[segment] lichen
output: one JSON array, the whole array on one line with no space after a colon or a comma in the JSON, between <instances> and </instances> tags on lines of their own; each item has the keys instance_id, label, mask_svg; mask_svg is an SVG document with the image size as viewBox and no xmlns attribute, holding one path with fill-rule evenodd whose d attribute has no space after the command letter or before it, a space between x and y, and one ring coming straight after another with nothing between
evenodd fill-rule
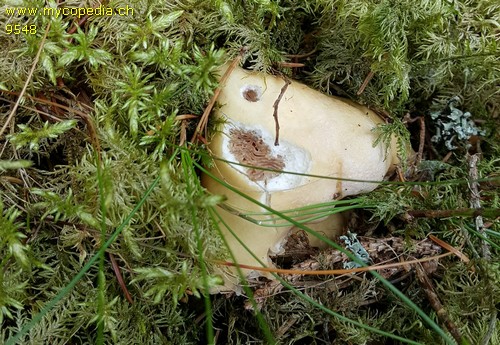
<instances>
[{"instance_id":1,"label":"lichen","mask_svg":"<svg viewBox=\"0 0 500 345\"><path fill-rule=\"evenodd\" d=\"M435 143L443 142L448 150L454 150L458 148L457 143L463 143L467 146L470 145L466 142L473 136L483 136L487 133L477 127L471 117L472 116L470 112L465 112L456 107L460 104L460 98L457 95L448 101L447 109L431 112L431 118L436 122L436 133L431 140Z\"/></svg>"},{"instance_id":2,"label":"lichen","mask_svg":"<svg viewBox=\"0 0 500 345\"><path fill-rule=\"evenodd\" d=\"M346 236L340 236L340 240L343 240L345 244L347 249L351 251L359 260L365 264L369 264L371 260L369 254L357 238L357 235L348 231ZM342 264L345 269L357 268L362 266L359 263L353 261Z\"/></svg>"}]
</instances>

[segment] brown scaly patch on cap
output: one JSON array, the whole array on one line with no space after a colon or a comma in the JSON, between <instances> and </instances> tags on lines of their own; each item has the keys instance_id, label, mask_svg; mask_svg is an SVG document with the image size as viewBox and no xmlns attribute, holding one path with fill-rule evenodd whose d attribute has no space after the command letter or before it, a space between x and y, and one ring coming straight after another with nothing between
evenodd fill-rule
<instances>
[{"instance_id":1,"label":"brown scaly patch on cap","mask_svg":"<svg viewBox=\"0 0 500 345\"><path fill-rule=\"evenodd\" d=\"M234 128L229 131L230 136L229 147L230 152L235 156L239 163L245 164L267 169L282 170L285 166L284 160L282 156L273 156L270 148L255 131L251 131ZM247 168L247 175L250 180L255 181L265 181L278 175L278 173L270 171L265 171L254 168Z\"/></svg>"}]
</instances>

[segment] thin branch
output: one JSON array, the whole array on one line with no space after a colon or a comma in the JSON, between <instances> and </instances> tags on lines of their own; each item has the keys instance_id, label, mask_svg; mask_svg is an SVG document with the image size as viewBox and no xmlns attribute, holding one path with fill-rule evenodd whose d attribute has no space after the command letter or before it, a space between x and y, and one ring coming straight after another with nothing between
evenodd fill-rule
<instances>
[{"instance_id":1,"label":"thin branch","mask_svg":"<svg viewBox=\"0 0 500 345\"><path fill-rule=\"evenodd\" d=\"M14 116L17 110L30 82L31 81L42 51L51 25L49 21L47 26L43 37L40 43L40 45L32 65L32 67L29 73L22 90L16 102L0 132L0 137L2 136L10 122Z\"/></svg>"},{"instance_id":2,"label":"thin branch","mask_svg":"<svg viewBox=\"0 0 500 345\"><path fill-rule=\"evenodd\" d=\"M475 154L471 156L468 156L469 170L469 180L470 178L469 186L471 193L471 198L470 203L472 209L481 210L480 196L479 185L478 181L479 177L477 168L477 164L479 160L479 154ZM479 234L484 238L488 237L484 230L484 223L483 218L481 213L475 216L476 229ZM490 251L489 247L488 242L483 240L481 248L483 258L490 260Z\"/></svg>"},{"instance_id":3,"label":"thin branch","mask_svg":"<svg viewBox=\"0 0 500 345\"><path fill-rule=\"evenodd\" d=\"M305 66L306 65L302 63L292 62L280 62L277 64L281 67L286 68L300 68Z\"/></svg>"},{"instance_id":4,"label":"thin branch","mask_svg":"<svg viewBox=\"0 0 500 345\"><path fill-rule=\"evenodd\" d=\"M374 76L374 72L372 71L370 71L366 77L362 84L358 90L356 94L357 96L361 95L364 91L366 87L373 77Z\"/></svg>"},{"instance_id":5,"label":"thin branch","mask_svg":"<svg viewBox=\"0 0 500 345\"><path fill-rule=\"evenodd\" d=\"M201 133L202 129L206 128L208 121L209 116L213 107L219 96L225 83L234 69L239 63L246 51L246 48L242 48L239 54L233 61L227 69L224 74L220 79L219 86L215 89L214 93L207 106L199 122L191 139L191 142L193 142L197 139L199 134Z\"/></svg>"},{"instance_id":6,"label":"thin branch","mask_svg":"<svg viewBox=\"0 0 500 345\"><path fill-rule=\"evenodd\" d=\"M42 98L29 95L22 95L25 97L31 100L48 105L60 108L70 112L72 112L83 117L88 116L87 114L77 109L55 102L49 100L45 98ZM4 90L0 90L1 93L3 93L20 97L21 93L10 91Z\"/></svg>"},{"instance_id":7,"label":"thin branch","mask_svg":"<svg viewBox=\"0 0 500 345\"><path fill-rule=\"evenodd\" d=\"M467 256L454 247L433 235L429 235L429 238L434 242L446 250L452 252L458 257L465 263L467 264L471 261L470 260Z\"/></svg>"},{"instance_id":8,"label":"thin branch","mask_svg":"<svg viewBox=\"0 0 500 345\"><path fill-rule=\"evenodd\" d=\"M18 95L19 98L23 96L29 99L48 105L62 109L79 116L87 126L88 133L92 144L98 153L98 158L100 161L101 157L100 143L98 138L97 131L92 118L89 114L79 110L56 102L50 101L44 98L36 97L29 95L23 95L22 92L18 94L17 92L8 91L4 90L0 90L0 92L13 95Z\"/></svg>"},{"instance_id":9,"label":"thin branch","mask_svg":"<svg viewBox=\"0 0 500 345\"><path fill-rule=\"evenodd\" d=\"M315 47L313 50L307 53L301 54L290 54L284 55L289 58L299 59L308 57L314 54L317 50Z\"/></svg>"},{"instance_id":10,"label":"thin branch","mask_svg":"<svg viewBox=\"0 0 500 345\"><path fill-rule=\"evenodd\" d=\"M420 129L419 136L419 146L417 154L417 156L415 164L417 166L419 165L423 157L424 145L425 144L426 132L425 120L423 116L418 116L414 118L411 117L409 113L404 117L404 121L408 123L412 123L418 120L419 122Z\"/></svg>"},{"instance_id":11,"label":"thin branch","mask_svg":"<svg viewBox=\"0 0 500 345\"><path fill-rule=\"evenodd\" d=\"M468 343L463 337L454 322L450 319L446 310L439 299L439 297L435 291L434 287L431 281L425 271L421 265L415 265L416 273L417 277L427 296L427 298L430 304L435 311L439 319L446 327L458 344Z\"/></svg>"},{"instance_id":12,"label":"thin branch","mask_svg":"<svg viewBox=\"0 0 500 345\"><path fill-rule=\"evenodd\" d=\"M459 217L480 217L484 216L490 218L495 218L500 216L500 210L493 208L458 208L460 209L436 210L411 210L406 212L406 215L412 218L436 218ZM485 237L484 231L481 234Z\"/></svg>"},{"instance_id":13,"label":"thin branch","mask_svg":"<svg viewBox=\"0 0 500 345\"><path fill-rule=\"evenodd\" d=\"M273 115L275 122L276 135L274 144L275 146L279 146L279 131L280 129L278 115L278 107L281 100L288 87L291 83L291 82L286 76L282 76L285 82L285 84L281 89L280 93L278 97L275 101L273 105L274 110Z\"/></svg>"}]
</instances>

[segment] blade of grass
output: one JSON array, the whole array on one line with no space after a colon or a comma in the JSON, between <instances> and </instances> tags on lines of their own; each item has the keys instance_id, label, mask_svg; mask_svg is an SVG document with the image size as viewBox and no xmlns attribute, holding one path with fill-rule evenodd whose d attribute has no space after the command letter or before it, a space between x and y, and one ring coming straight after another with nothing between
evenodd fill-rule
<instances>
[{"instance_id":1,"label":"blade of grass","mask_svg":"<svg viewBox=\"0 0 500 345\"><path fill-rule=\"evenodd\" d=\"M249 299L254 311L256 312L255 316L260 327L268 344L276 344L276 341L273 336L268 324L265 320L256 302L252 291L249 287L245 276L242 271L240 267L236 266L237 273L243 283L242 286L245 293L248 298ZM228 249L229 255L234 262L236 260L234 254L230 249L227 241L223 235L219 225L219 222L223 224L230 231L232 231L220 216L217 212L214 207L210 207L209 210L211 217L215 227L223 241L227 249ZM244 249L248 250L248 248Z\"/></svg>"},{"instance_id":2,"label":"blade of grass","mask_svg":"<svg viewBox=\"0 0 500 345\"><path fill-rule=\"evenodd\" d=\"M351 199L347 199L328 201L330 202L319 203L302 207L291 209L286 210L281 213L287 214L291 213L300 212L304 210L315 210L319 208L326 208L328 209L336 207L340 205L346 205L350 206L359 202L365 201L361 198L355 198ZM272 213L265 211L260 212L249 212L245 214L250 215L261 215L268 216L272 214Z\"/></svg>"},{"instance_id":3,"label":"blade of grass","mask_svg":"<svg viewBox=\"0 0 500 345\"><path fill-rule=\"evenodd\" d=\"M310 174L284 170L279 170L255 166L227 160L224 159L203 151L197 150L196 152L202 159L209 160L211 159L229 164L262 171L293 175L305 177L340 181L364 183L370 183L380 185L420 186L432 186L462 184L467 184L474 181L473 180L463 179L450 179L442 181L397 181L375 180L371 180L353 179L331 176ZM496 183L500 182L500 177L494 176L495 177L479 178L473 182L481 182ZM192 149L173 144L169 144L168 146L180 150L192 150Z\"/></svg>"},{"instance_id":4,"label":"blade of grass","mask_svg":"<svg viewBox=\"0 0 500 345\"><path fill-rule=\"evenodd\" d=\"M490 236L491 236L495 237L500 238L500 233L496 231L488 229L486 229L485 232Z\"/></svg>"},{"instance_id":5,"label":"blade of grass","mask_svg":"<svg viewBox=\"0 0 500 345\"><path fill-rule=\"evenodd\" d=\"M25 324L17 334L7 339L5 345L14 345L28 332L38 323L42 320L42 318L56 306L73 288L105 252L110 245L114 242L131 220L132 218L142 206L156 186L157 186L161 178L160 174L152 183L134 208L119 227L114 231L110 237L101 247L96 254L91 257L87 263L75 276L53 299L43 306L40 312L33 316L32 320ZM176 149L168 161L171 162L177 155L180 152Z\"/></svg>"},{"instance_id":6,"label":"blade of grass","mask_svg":"<svg viewBox=\"0 0 500 345\"><path fill-rule=\"evenodd\" d=\"M281 213L289 215L294 218L297 222L304 223L308 223L325 217L334 214L354 209L362 208L366 209L371 207L366 202L361 199L359 199L350 205L340 207L335 205L335 201L330 203L330 207L321 206L325 204L319 204L311 205L310 207L301 209L298 208L284 211ZM237 209L228 204L220 204L219 206L230 213L245 219L255 224L262 225L260 226L279 227L292 226L292 224L285 222L280 217L272 217L272 213L266 212L244 212ZM258 219L250 216L255 215L266 217L263 219ZM306 218L309 215L313 216ZM270 223L269 225L265 223Z\"/></svg>"},{"instance_id":7,"label":"blade of grass","mask_svg":"<svg viewBox=\"0 0 500 345\"><path fill-rule=\"evenodd\" d=\"M106 282L105 273L105 261L104 252L100 253L99 263L98 286L98 305L97 336L96 343L99 345L104 344L104 310L106 302L105 297ZM105 243L106 237L106 209L105 200L106 198L104 188L102 160L96 158L97 176L99 192L99 197L101 213L101 243Z\"/></svg>"},{"instance_id":8,"label":"blade of grass","mask_svg":"<svg viewBox=\"0 0 500 345\"><path fill-rule=\"evenodd\" d=\"M473 181L465 179L451 179L443 181L383 181L354 179L330 176L303 173L259 167L255 166L227 160L211 155L206 154L207 158L233 165L269 172L272 172L280 174L286 174L306 177L313 178L335 180L340 181L364 183L368 183L380 185L392 185L415 186L444 185L467 184ZM479 182L488 182L492 183L500 181L500 177L491 177L487 178L480 178L474 181Z\"/></svg>"},{"instance_id":9,"label":"blade of grass","mask_svg":"<svg viewBox=\"0 0 500 345\"><path fill-rule=\"evenodd\" d=\"M205 312L207 316L205 328L207 341L209 345L215 344L215 340L212 317L212 307L208 292L209 291L208 274L206 264L203 255L203 245L200 233L199 225L197 219L196 208L192 199L189 203L191 214L191 218L197 245L198 256L205 293L203 293ZM198 191L201 186L197 185L193 186L193 177L198 180L193 167L193 161L188 151L181 151L181 160L182 168L186 182L187 190L189 195L194 195L195 188L198 187Z\"/></svg>"},{"instance_id":10,"label":"blade of grass","mask_svg":"<svg viewBox=\"0 0 500 345\"><path fill-rule=\"evenodd\" d=\"M410 344L420 345L420 343L389 333L348 318L329 309L303 293L287 282L278 275L274 273L271 274L283 285L300 298L310 303L321 310L339 319L352 324L369 331ZM249 252L263 267L267 266L256 256L255 256L251 250L224 221L222 217L214 210L213 210L217 215L218 219L247 252ZM243 282L245 278L239 265L236 266L238 273ZM224 236L220 233L231 255L233 262L235 261L234 256L228 246ZM256 304L252 294L248 294L250 300L255 310ZM248 289L245 283L242 287Z\"/></svg>"},{"instance_id":11,"label":"blade of grass","mask_svg":"<svg viewBox=\"0 0 500 345\"><path fill-rule=\"evenodd\" d=\"M468 231L479 238L483 241L487 242L489 245L498 250L500 250L500 246L487 237L480 233L476 230L472 228L467 225L465 225L466 230ZM494 232L490 230L489 231L485 231L485 233L487 233L491 235L496 234L496 236L500 237L500 234Z\"/></svg>"},{"instance_id":12,"label":"blade of grass","mask_svg":"<svg viewBox=\"0 0 500 345\"><path fill-rule=\"evenodd\" d=\"M363 266L367 265L364 263L351 253L346 250L327 238L280 212L256 200L216 177L199 164L195 162L194 163L197 167L208 176L233 192L284 219L291 223L297 227L318 238L324 242L347 255L352 260ZM428 315L392 284L381 276L378 272L371 271L369 272L373 275L387 288L418 314L447 344L456 344Z\"/></svg>"}]
</instances>

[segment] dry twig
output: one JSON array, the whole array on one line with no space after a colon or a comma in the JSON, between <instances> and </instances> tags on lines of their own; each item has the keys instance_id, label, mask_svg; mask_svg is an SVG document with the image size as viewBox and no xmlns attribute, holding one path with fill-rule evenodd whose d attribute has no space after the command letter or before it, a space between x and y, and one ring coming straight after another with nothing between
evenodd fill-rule
<instances>
[{"instance_id":1,"label":"dry twig","mask_svg":"<svg viewBox=\"0 0 500 345\"><path fill-rule=\"evenodd\" d=\"M209 116L213 107L215 104L226 81L234 69L239 63L243 56L246 51L246 48L242 48L239 54L233 61L228 68L220 80L219 85L215 90L213 95L209 102L199 122L191 139L191 142L193 142L197 139L199 134L206 128L208 121Z\"/></svg>"},{"instance_id":2,"label":"dry twig","mask_svg":"<svg viewBox=\"0 0 500 345\"><path fill-rule=\"evenodd\" d=\"M434 242L441 246L443 248L451 252L452 252L464 262L464 263L468 264L471 260L464 254L456 248L447 243L440 239L432 235L429 235L429 238Z\"/></svg>"},{"instance_id":3,"label":"dry twig","mask_svg":"<svg viewBox=\"0 0 500 345\"><path fill-rule=\"evenodd\" d=\"M494 218L500 216L500 209L490 208L483 209L481 208L460 208L458 209L436 210L410 210L405 213L411 218L437 218L460 217L480 217L485 216Z\"/></svg>"},{"instance_id":4,"label":"dry twig","mask_svg":"<svg viewBox=\"0 0 500 345\"><path fill-rule=\"evenodd\" d=\"M316 53L317 49L315 47L314 49L307 53L301 54L289 54L285 55L287 58L300 59L308 57Z\"/></svg>"},{"instance_id":5,"label":"dry twig","mask_svg":"<svg viewBox=\"0 0 500 345\"><path fill-rule=\"evenodd\" d=\"M78 109L54 102L49 100L45 98L35 97L27 94L23 96L31 100L48 105L53 107L62 109L79 116L87 126L87 130L92 144L98 153L98 157L100 160L100 145L97 134L97 131L91 116L85 112ZM7 94L14 95L21 97L21 93L13 92L12 91L0 90L0 92ZM55 121L59 122L63 120L52 115L50 115L50 118ZM39 114L44 113L39 110L35 109L34 111L38 112ZM26 107L24 108L31 109Z\"/></svg>"},{"instance_id":6,"label":"dry twig","mask_svg":"<svg viewBox=\"0 0 500 345\"><path fill-rule=\"evenodd\" d=\"M305 66L306 65L302 63L292 62L281 62L279 63L278 63L280 67L287 68L300 68Z\"/></svg>"},{"instance_id":7,"label":"dry twig","mask_svg":"<svg viewBox=\"0 0 500 345\"><path fill-rule=\"evenodd\" d=\"M50 21L47 26L43 37L40 43L40 45L32 65L32 67L29 73L22 90L19 95L17 100L6 121L0 131L0 138L14 116L17 110L31 80L38 62L46 40L48 33L50 29Z\"/></svg>"},{"instance_id":8,"label":"dry twig","mask_svg":"<svg viewBox=\"0 0 500 345\"><path fill-rule=\"evenodd\" d=\"M348 287L354 282L364 279L356 275L351 274L376 270L385 278L390 279L399 273L404 272L406 268L416 264L421 264L429 275L436 270L438 259L454 254L451 251L440 255L441 248L429 240L415 241L408 249L403 239L397 237L381 238L374 238L360 237L360 241L363 247L368 251L370 258L375 264L371 266L351 269L329 269L341 265L349 260L345 254L338 250L331 248L324 251L313 257L295 265L290 269L263 268L232 264L231 265L263 271L275 272L284 275L283 278L296 288L305 288L320 285L327 289L332 289L336 290ZM268 283L254 292L254 298L260 308L267 298L282 292L283 286L278 280ZM336 275L329 281L320 281L305 277L315 276ZM251 305L247 303L247 308L251 309ZM327 267L327 270L320 270Z\"/></svg>"},{"instance_id":9,"label":"dry twig","mask_svg":"<svg viewBox=\"0 0 500 345\"><path fill-rule=\"evenodd\" d=\"M372 71L370 71L366 77L362 84L358 90L356 94L357 96L361 95L364 91L366 87L370 81L373 77L374 76L374 72Z\"/></svg>"},{"instance_id":10,"label":"dry twig","mask_svg":"<svg viewBox=\"0 0 500 345\"><path fill-rule=\"evenodd\" d=\"M279 131L280 129L278 117L278 107L281 100L288 87L291 83L291 82L286 76L282 76L285 82L285 85L281 88L280 93L278 97L275 101L273 105L274 110L273 115L275 122L276 133L274 145L279 147Z\"/></svg>"},{"instance_id":11,"label":"dry twig","mask_svg":"<svg viewBox=\"0 0 500 345\"><path fill-rule=\"evenodd\" d=\"M408 123L412 123L416 121L419 121L420 130L419 137L419 146L415 163L416 166L418 166L423 157L424 146L425 142L426 132L425 120L423 116L418 116L414 118L411 117L409 113L404 117L404 121Z\"/></svg>"},{"instance_id":12,"label":"dry twig","mask_svg":"<svg viewBox=\"0 0 500 345\"><path fill-rule=\"evenodd\" d=\"M428 301L432 307L436 312L437 315L440 320L446 327L450 333L457 342L459 344L470 343L464 340L459 330L452 320L448 316L448 314L444 307L440 301L432 283L427 274L421 265L415 265L416 274L419 281L421 285L427 296Z\"/></svg>"},{"instance_id":13,"label":"dry twig","mask_svg":"<svg viewBox=\"0 0 500 345\"><path fill-rule=\"evenodd\" d=\"M477 164L479 160L479 154L475 154L468 157L469 169L469 186L471 193L471 198L470 202L471 208L479 210L481 209L480 196L479 185L478 181L479 177L477 168ZM482 215L478 214L475 218L476 227L476 231L484 238L488 237L484 230L484 224ZM489 247L488 242L483 240L481 248L482 255L484 259L489 260L491 255Z\"/></svg>"}]
</instances>

